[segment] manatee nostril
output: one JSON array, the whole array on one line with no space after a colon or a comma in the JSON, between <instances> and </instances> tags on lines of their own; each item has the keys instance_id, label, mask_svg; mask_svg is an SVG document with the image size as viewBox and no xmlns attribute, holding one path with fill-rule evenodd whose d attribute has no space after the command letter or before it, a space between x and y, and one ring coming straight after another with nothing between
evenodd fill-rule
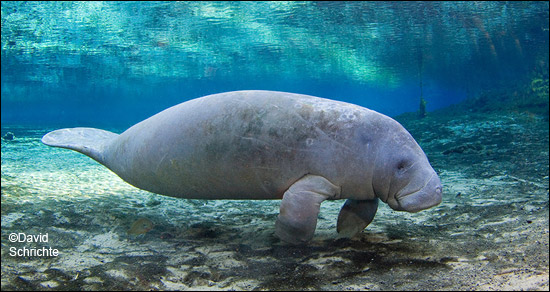
<instances>
[{"instance_id":1,"label":"manatee nostril","mask_svg":"<svg viewBox=\"0 0 550 292\"><path fill-rule=\"evenodd\" d=\"M437 186L435 191L437 194L441 194L442 192L442 187L441 186Z\"/></svg>"}]
</instances>

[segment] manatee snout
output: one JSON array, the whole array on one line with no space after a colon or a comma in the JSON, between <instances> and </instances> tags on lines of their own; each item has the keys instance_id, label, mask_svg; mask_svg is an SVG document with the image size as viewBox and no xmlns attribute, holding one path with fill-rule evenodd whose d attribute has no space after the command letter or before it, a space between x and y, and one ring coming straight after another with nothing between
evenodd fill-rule
<instances>
[{"instance_id":1,"label":"manatee snout","mask_svg":"<svg viewBox=\"0 0 550 292\"><path fill-rule=\"evenodd\" d=\"M416 191L408 193L402 193L395 197L398 205L398 210L410 212L416 212L433 207L441 203L442 199L442 188L440 180L435 171L432 176L428 180L426 184L420 189Z\"/></svg>"}]
</instances>

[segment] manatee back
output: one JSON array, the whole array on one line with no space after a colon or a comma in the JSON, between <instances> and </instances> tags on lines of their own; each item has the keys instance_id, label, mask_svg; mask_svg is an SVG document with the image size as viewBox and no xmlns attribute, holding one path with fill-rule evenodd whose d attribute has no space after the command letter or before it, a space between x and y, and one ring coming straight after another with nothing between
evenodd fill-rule
<instances>
[{"instance_id":1,"label":"manatee back","mask_svg":"<svg viewBox=\"0 0 550 292\"><path fill-rule=\"evenodd\" d=\"M79 127L77 128L68 128L56 130L48 133L41 139L41 142L49 146L65 148L77 151L86 155L103 164L105 164L104 155L104 150L107 144L108 145L119 135L115 133L100 129Z\"/></svg>"}]
</instances>

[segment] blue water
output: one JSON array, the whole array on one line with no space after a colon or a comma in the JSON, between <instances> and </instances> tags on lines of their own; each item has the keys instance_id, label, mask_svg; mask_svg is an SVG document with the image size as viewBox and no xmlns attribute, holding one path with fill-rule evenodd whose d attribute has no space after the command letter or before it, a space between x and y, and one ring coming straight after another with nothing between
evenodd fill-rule
<instances>
[{"instance_id":1,"label":"blue water","mask_svg":"<svg viewBox=\"0 0 550 292\"><path fill-rule=\"evenodd\" d=\"M540 70L548 79L548 2L277 2L58 2L4 2L2 6L2 108L2 123L53 123L80 124L117 123L129 126L169 106L197 97L231 90L260 89L294 92L353 102L391 116L418 110L421 81L428 111L434 110L479 95L482 91L529 82Z\"/></svg>"},{"instance_id":2,"label":"blue water","mask_svg":"<svg viewBox=\"0 0 550 292\"><path fill-rule=\"evenodd\" d=\"M1 132L2 290L476 290L548 290L549 138L549 2L202 2L47 2L1 1ZM70 150L45 146L40 140L43 135L58 128L84 126L104 129L117 133L169 107L194 98L227 91L253 89L287 91L349 102L392 116L405 127L421 146L444 186L442 204L418 213L395 212L382 202L372 224L352 239L339 238L335 226L343 200L323 202L314 238L305 246L288 246L273 235L281 201L243 200L187 200L158 195L133 187L91 158ZM46 246L59 250L59 256L12 256L11 249L38 249ZM13 234L48 234L49 242L12 242L9 237ZM135 222L151 222L153 228L136 235L129 232ZM426 101L426 116L420 115L422 100Z\"/></svg>"}]
</instances>

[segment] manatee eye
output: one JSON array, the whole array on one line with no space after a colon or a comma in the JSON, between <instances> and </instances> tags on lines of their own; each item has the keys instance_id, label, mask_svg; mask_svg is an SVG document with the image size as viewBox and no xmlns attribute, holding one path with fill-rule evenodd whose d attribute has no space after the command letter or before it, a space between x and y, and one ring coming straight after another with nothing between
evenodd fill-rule
<instances>
[{"instance_id":1,"label":"manatee eye","mask_svg":"<svg viewBox=\"0 0 550 292\"><path fill-rule=\"evenodd\" d=\"M397 168L398 172L402 173L403 172L408 168L408 164L406 160L402 160L398 163Z\"/></svg>"}]
</instances>

